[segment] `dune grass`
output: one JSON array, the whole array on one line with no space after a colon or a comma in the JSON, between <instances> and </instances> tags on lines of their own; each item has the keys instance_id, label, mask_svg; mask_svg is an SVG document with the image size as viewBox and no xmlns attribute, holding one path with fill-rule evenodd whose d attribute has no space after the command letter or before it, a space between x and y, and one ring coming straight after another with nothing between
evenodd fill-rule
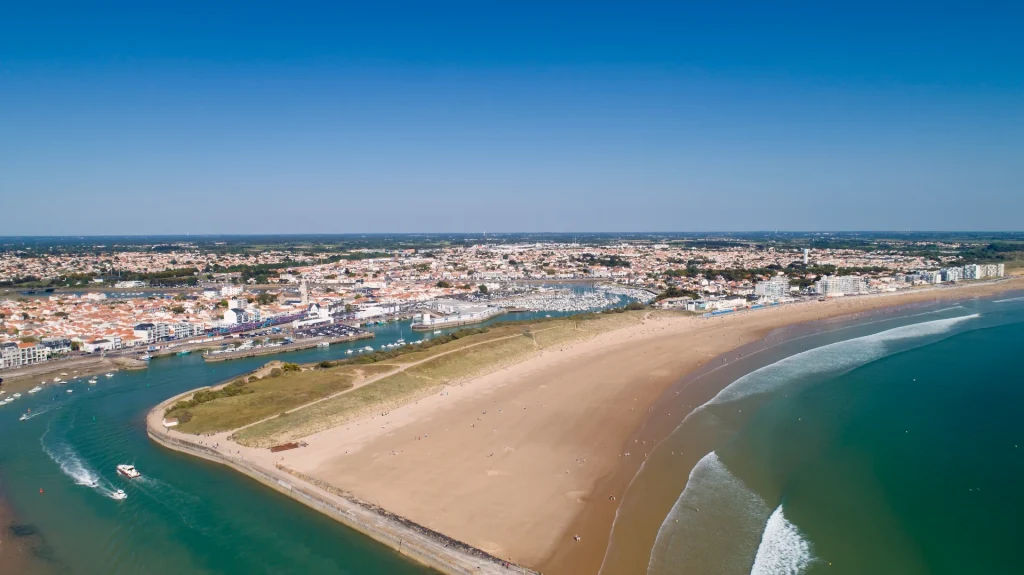
<instances>
[{"instance_id":1,"label":"dune grass","mask_svg":"<svg viewBox=\"0 0 1024 575\"><path fill-rule=\"evenodd\" d=\"M402 363L392 359L384 363L408 366L404 370L331 398L240 430L231 437L236 441L250 447L268 447L294 440L341 425L370 413L387 411L430 395L449 385L460 383L532 357L541 350L592 337L599 333L639 323L642 313L605 314L584 320L555 320L526 325L521 324L502 326L485 334L471 336L423 351L404 355ZM409 366L418 360L423 362Z\"/></svg>"},{"instance_id":2,"label":"dune grass","mask_svg":"<svg viewBox=\"0 0 1024 575\"><path fill-rule=\"evenodd\" d=\"M354 366L332 370L314 370L286 373L278 377L268 377L245 384L246 393L220 398L185 409L172 410L167 413L167 417L177 417L182 420L176 429L185 433L202 434L235 429L352 387L354 381L361 375Z\"/></svg>"}]
</instances>

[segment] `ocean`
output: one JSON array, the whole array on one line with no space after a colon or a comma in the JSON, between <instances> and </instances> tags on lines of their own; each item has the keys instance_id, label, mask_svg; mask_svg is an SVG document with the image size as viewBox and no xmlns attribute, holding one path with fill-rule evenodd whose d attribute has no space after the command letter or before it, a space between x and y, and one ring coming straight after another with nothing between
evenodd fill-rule
<instances>
[{"instance_id":1,"label":"ocean","mask_svg":"<svg viewBox=\"0 0 1024 575\"><path fill-rule=\"evenodd\" d=\"M248 372L275 358L304 363L346 358L345 349L432 337L433 333L413 332L406 321L371 327L376 339L263 357L206 363L200 354L155 358L146 370L119 372L112 378L99 377L95 386L80 380L65 386L50 383L40 392L0 407L0 494L15 513L14 523L0 526L3 545L16 540L31 550L31 567L18 575L44 575L55 573L118 575L267 574L301 573L366 575L436 573L350 529L227 468L159 447L146 437L145 416L160 401L190 389L215 384ZM115 465L131 462L144 474L140 480L125 481L116 474ZM484 323L567 315L562 311L504 315ZM123 502L111 498L119 488L129 495ZM576 292L592 291L593 285L569 285ZM630 301L624 296L615 296L618 303ZM18 418L29 412L27 421Z\"/></svg>"},{"instance_id":2,"label":"ocean","mask_svg":"<svg viewBox=\"0 0 1024 575\"><path fill-rule=\"evenodd\" d=\"M690 413L654 450L624 496L601 573L781 575L1021 573L1017 516L1024 512L1024 418L1024 380L1016 356L1024 347L1024 297L1006 297L922 306L776 335L780 343L762 348L687 385L678 400Z\"/></svg>"}]
</instances>

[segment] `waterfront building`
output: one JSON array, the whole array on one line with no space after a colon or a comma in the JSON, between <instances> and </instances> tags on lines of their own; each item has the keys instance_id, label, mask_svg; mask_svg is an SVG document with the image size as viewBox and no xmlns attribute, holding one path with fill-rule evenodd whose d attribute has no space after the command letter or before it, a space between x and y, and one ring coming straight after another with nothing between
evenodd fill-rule
<instances>
[{"instance_id":1,"label":"waterfront building","mask_svg":"<svg viewBox=\"0 0 1024 575\"><path fill-rule=\"evenodd\" d=\"M848 295L854 295L868 292L866 280L859 276L826 276L816 283L817 293L826 297Z\"/></svg>"},{"instance_id":2,"label":"waterfront building","mask_svg":"<svg viewBox=\"0 0 1024 575\"><path fill-rule=\"evenodd\" d=\"M963 268L957 268L946 268L941 271L942 281L947 282L954 282L959 281L963 279Z\"/></svg>"},{"instance_id":3,"label":"waterfront building","mask_svg":"<svg viewBox=\"0 0 1024 575\"><path fill-rule=\"evenodd\" d=\"M786 297L790 291L790 286L789 279L785 276L777 276L766 281L762 281L757 283L754 290L754 294L758 296L770 299L780 299Z\"/></svg>"}]
</instances>

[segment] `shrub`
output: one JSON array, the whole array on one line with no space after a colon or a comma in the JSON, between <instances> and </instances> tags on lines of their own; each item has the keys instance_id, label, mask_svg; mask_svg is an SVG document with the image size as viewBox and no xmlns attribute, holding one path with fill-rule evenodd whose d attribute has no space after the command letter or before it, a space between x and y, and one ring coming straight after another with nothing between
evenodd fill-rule
<instances>
[{"instance_id":1,"label":"shrub","mask_svg":"<svg viewBox=\"0 0 1024 575\"><path fill-rule=\"evenodd\" d=\"M186 410L183 410L176 414L176 419L177 417L179 423L182 424L188 423L192 418L193 416L191 412Z\"/></svg>"},{"instance_id":2,"label":"shrub","mask_svg":"<svg viewBox=\"0 0 1024 575\"><path fill-rule=\"evenodd\" d=\"M280 377L283 373L282 369L280 368L273 368L270 372L269 376L273 378L275 378Z\"/></svg>"},{"instance_id":3,"label":"shrub","mask_svg":"<svg viewBox=\"0 0 1024 575\"><path fill-rule=\"evenodd\" d=\"M294 372L301 371L300 365L293 363L285 363L283 366L283 372Z\"/></svg>"},{"instance_id":4,"label":"shrub","mask_svg":"<svg viewBox=\"0 0 1024 575\"><path fill-rule=\"evenodd\" d=\"M317 366L321 369L328 369L335 366L333 363L329 361L321 361Z\"/></svg>"}]
</instances>

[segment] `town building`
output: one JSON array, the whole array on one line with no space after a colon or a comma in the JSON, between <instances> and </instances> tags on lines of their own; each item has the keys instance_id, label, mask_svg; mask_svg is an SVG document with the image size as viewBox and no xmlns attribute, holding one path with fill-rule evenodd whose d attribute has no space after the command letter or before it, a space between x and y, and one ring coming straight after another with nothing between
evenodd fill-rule
<instances>
[{"instance_id":1,"label":"town building","mask_svg":"<svg viewBox=\"0 0 1024 575\"><path fill-rule=\"evenodd\" d=\"M828 297L867 293L868 289L866 280L860 276L826 276L815 283L818 294Z\"/></svg>"}]
</instances>

